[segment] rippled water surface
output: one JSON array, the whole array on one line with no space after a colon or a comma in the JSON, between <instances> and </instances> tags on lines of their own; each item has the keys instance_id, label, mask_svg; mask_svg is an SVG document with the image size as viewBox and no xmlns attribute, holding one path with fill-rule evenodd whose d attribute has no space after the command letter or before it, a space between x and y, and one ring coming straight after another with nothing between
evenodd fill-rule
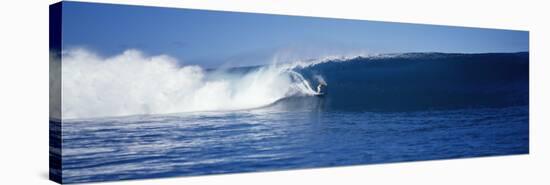
<instances>
[{"instance_id":1,"label":"rippled water surface","mask_svg":"<svg viewBox=\"0 0 550 185\"><path fill-rule=\"evenodd\" d=\"M63 178L65 183L128 179L196 175L320 167L453 158L517 154L529 153L528 106L492 109L470 109L435 111L398 112L388 113L321 111L310 109L299 111L251 110L247 111L138 116L83 120L71 120L63 122Z\"/></svg>"}]
</instances>

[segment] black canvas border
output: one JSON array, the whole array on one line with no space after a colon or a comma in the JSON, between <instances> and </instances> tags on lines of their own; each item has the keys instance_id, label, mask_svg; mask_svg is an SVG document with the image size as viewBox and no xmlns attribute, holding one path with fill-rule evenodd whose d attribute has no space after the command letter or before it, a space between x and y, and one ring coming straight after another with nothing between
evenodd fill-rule
<instances>
[{"instance_id":1,"label":"black canvas border","mask_svg":"<svg viewBox=\"0 0 550 185\"><path fill-rule=\"evenodd\" d=\"M62 157L61 153L62 147L62 122L60 113L61 107L61 59L62 37L62 1L49 6L49 80L49 94L50 98L49 107L50 111L49 116L49 179L60 184L62 183Z\"/></svg>"}]
</instances>

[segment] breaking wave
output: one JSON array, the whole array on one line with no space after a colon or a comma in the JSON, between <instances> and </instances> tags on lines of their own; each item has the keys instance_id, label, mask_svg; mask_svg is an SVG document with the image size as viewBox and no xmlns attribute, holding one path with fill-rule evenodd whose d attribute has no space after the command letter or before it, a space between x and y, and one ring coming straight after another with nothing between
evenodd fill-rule
<instances>
[{"instance_id":1,"label":"breaking wave","mask_svg":"<svg viewBox=\"0 0 550 185\"><path fill-rule=\"evenodd\" d=\"M332 111L403 111L432 110L529 105L529 52L510 53L460 54L434 53L411 53L342 57L327 57L310 60L299 60L263 66L241 67L225 69L204 69L198 66L188 65L179 65L176 60L167 56L147 56L136 50L128 50L117 56L104 58L82 49L66 51L62 59L62 118L84 118L118 116L142 114L157 114L204 111L220 111L250 109L271 107L288 111L301 110L313 106L317 109ZM319 84L325 85L322 97L317 97L317 88Z\"/></svg>"},{"instance_id":2,"label":"breaking wave","mask_svg":"<svg viewBox=\"0 0 550 185\"><path fill-rule=\"evenodd\" d=\"M297 73L287 66L275 65L264 66L246 70L207 70L195 65L182 66L174 59L168 56L147 56L136 50L128 50L119 55L103 58L85 49L77 49L64 52L62 57L62 104L62 118L81 118L119 116L139 114L157 114L181 112L234 110L247 109L264 106L286 97L293 96L306 96L315 94L309 83L301 74Z\"/></svg>"}]
</instances>

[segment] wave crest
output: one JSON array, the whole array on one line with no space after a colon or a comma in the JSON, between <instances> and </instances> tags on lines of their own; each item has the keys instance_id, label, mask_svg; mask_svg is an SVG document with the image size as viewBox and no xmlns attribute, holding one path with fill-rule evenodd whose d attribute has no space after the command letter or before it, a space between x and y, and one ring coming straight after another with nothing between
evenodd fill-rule
<instances>
[{"instance_id":1,"label":"wave crest","mask_svg":"<svg viewBox=\"0 0 550 185\"><path fill-rule=\"evenodd\" d=\"M137 50L128 50L116 56L104 58L84 49L76 49L63 52L62 65L62 117L66 119L133 115L138 114L157 114L181 112L230 110L247 109L265 106L285 97L300 95L311 95L315 94L308 82L298 73L287 67L274 65L260 67L247 73L235 73L224 71L207 71L198 66L180 66L175 59L168 56L146 56Z\"/></svg>"}]
</instances>

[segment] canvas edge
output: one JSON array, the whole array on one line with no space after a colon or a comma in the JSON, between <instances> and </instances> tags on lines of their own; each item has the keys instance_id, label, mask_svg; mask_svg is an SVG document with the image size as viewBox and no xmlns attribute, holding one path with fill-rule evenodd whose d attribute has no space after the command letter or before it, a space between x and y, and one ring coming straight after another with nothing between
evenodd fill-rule
<instances>
[{"instance_id":1,"label":"canvas edge","mask_svg":"<svg viewBox=\"0 0 550 185\"><path fill-rule=\"evenodd\" d=\"M61 111L61 65L62 31L62 2L58 2L49 6L49 180L62 184L63 183L62 172L62 157L61 153L62 147L62 137L61 133L62 128Z\"/></svg>"}]
</instances>

